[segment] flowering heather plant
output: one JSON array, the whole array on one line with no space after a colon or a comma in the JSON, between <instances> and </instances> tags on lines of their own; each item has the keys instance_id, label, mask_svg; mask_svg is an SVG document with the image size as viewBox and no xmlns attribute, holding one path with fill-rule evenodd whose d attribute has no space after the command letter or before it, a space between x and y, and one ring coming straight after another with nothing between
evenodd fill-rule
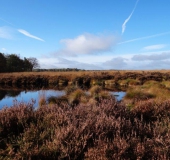
<instances>
[{"instance_id":1,"label":"flowering heather plant","mask_svg":"<svg viewBox=\"0 0 170 160\"><path fill-rule=\"evenodd\" d=\"M36 110L34 110L32 102L31 104L16 103L11 107L0 110L0 159L43 159L48 159L53 160L60 159L65 160L69 159L80 160L103 160L118 159L122 160L145 159L170 159L170 111L170 101L159 103L152 100L139 101L130 112L124 103L117 102L113 97L109 99L102 99L97 103L80 103L74 107L71 107L67 102L61 105L59 104L44 105Z\"/></svg>"}]
</instances>

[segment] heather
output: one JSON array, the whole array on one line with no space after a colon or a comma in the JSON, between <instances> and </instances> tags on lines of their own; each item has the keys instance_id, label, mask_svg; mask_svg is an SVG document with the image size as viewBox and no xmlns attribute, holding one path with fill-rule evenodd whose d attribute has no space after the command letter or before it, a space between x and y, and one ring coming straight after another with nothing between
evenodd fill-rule
<instances>
[{"instance_id":1,"label":"heather","mask_svg":"<svg viewBox=\"0 0 170 160\"><path fill-rule=\"evenodd\" d=\"M10 108L3 108L0 112L0 159L37 159L61 159L65 160L73 159L77 160L84 159L104 160L119 159L123 160L150 159L170 159L170 142L169 138L170 134L169 126L170 118L170 101L155 102L153 99L140 101L130 110L123 102L117 102L113 97L108 99L100 99L95 103L80 103L72 106L65 102L61 102L61 104L57 104L43 105L37 109L33 108L34 100L27 104L15 102Z\"/></svg>"}]
</instances>

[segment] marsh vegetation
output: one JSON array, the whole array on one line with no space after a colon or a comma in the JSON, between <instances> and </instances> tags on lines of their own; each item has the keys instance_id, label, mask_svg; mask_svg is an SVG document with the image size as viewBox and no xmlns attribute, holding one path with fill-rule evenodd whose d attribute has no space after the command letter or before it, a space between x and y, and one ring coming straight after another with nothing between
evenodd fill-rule
<instances>
[{"instance_id":1,"label":"marsh vegetation","mask_svg":"<svg viewBox=\"0 0 170 160\"><path fill-rule=\"evenodd\" d=\"M91 87L85 90L77 85L69 84L65 89L66 94L60 97L51 96L51 97L40 96L39 103L39 108L35 109L33 106L35 101L28 103L20 103L16 101L10 108L4 108L0 110L0 159L73 159L77 160L82 159L106 160L113 159L131 160L142 159L170 159L170 111L170 83L167 76L162 76L162 79L152 75L147 79L136 77L130 77L125 74L124 79L119 77L112 79L112 78L99 81L99 79L91 79L90 84L93 82ZM103 89L103 82L108 85L126 86L126 95L120 103L105 89ZM73 78L77 84L86 82L80 78Z\"/></svg>"},{"instance_id":2,"label":"marsh vegetation","mask_svg":"<svg viewBox=\"0 0 170 160\"><path fill-rule=\"evenodd\" d=\"M0 138L1 142L0 149L0 159L78 159L118 159L170 159L170 143L169 139L170 133L170 101L165 101L161 103L157 103L151 100L146 100L148 101L138 103L135 107L130 110L122 103L117 103L113 97L109 99L101 99L99 103L91 104L93 103L80 103L72 107L67 103L60 105L56 104L44 105L35 110L33 106L34 101L27 104L19 103L14 103L12 107L0 110Z\"/></svg>"}]
</instances>

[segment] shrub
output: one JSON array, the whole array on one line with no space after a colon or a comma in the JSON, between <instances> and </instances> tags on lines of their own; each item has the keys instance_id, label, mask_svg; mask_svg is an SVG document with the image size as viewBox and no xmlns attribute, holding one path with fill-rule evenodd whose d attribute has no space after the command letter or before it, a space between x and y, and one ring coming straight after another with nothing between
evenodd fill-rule
<instances>
[{"instance_id":1,"label":"shrub","mask_svg":"<svg viewBox=\"0 0 170 160\"><path fill-rule=\"evenodd\" d=\"M0 111L0 159L69 159L73 159L77 160L82 159L95 159L93 160L102 159L170 159L170 149L169 151L170 142L169 138L170 134L170 101L165 101L161 103L158 103L152 100L140 101L130 112L123 103L117 103L114 98L102 100L98 103L92 105L91 103L82 104L82 103L72 108L67 104L61 106L59 105L52 105L48 107L45 105L34 111L32 104L15 103L11 108L5 108Z\"/></svg>"}]
</instances>

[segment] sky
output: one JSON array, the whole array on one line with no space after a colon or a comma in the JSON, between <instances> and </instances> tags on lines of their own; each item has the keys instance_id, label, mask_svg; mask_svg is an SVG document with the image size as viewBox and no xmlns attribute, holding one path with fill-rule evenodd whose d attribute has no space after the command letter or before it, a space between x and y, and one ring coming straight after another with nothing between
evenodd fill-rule
<instances>
[{"instance_id":1,"label":"sky","mask_svg":"<svg viewBox=\"0 0 170 160\"><path fill-rule=\"evenodd\" d=\"M34 57L38 59L41 68L74 68L90 70L102 70L111 69L130 70L165 69L170 69L170 24L169 20L170 10L169 8L170 4L170 0L83 0L11 0L0 0L0 52L7 54L18 54L21 58L28 57Z\"/></svg>"}]
</instances>

